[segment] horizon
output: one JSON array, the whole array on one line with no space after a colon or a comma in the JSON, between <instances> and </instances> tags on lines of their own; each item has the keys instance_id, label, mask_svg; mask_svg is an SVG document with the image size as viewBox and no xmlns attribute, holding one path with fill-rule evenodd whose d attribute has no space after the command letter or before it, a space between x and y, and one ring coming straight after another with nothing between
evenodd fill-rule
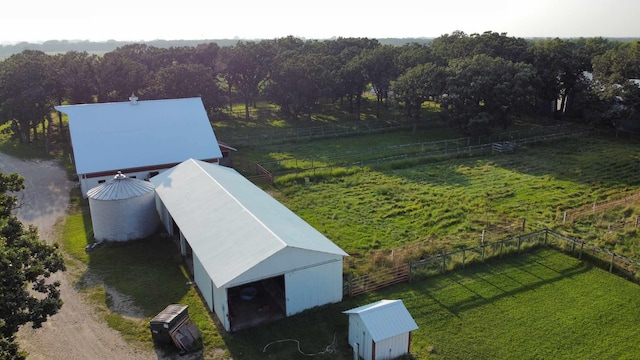
<instances>
[{"instance_id":1,"label":"horizon","mask_svg":"<svg viewBox=\"0 0 640 360\"><path fill-rule=\"evenodd\" d=\"M238 37L232 38L218 38L186 39L172 39L132 40L118 40L114 39L102 40L76 39L52 39L41 41L36 41L0 42L0 46L13 46L21 44L40 45L50 42L70 43L70 44L87 42L92 43L126 42L137 43L164 42L193 42L237 41L256 41L269 40L287 37L293 35L289 35L273 38L242 38ZM613 36L609 37L601 36L587 36L565 37L538 37L532 36L530 37L518 37L525 39L552 39L556 38L565 39L591 38L622 39L627 39L640 40L640 36ZM432 40L438 37L417 36L413 37L367 37L370 39L387 39L400 40L411 39ZM334 40L340 38L350 38L346 36L336 36L329 38L308 38L295 36L302 40ZM465 33L468 35L473 35L473 33ZM498 31L486 30L498 33ZM454 31L447 33L450 35ZM508 34L506 36L512 36Z\"/></svg>"},{"instance_id":2,"label":"horizon","mask_svg":"<svg viewBox=\"0 0 640 360\"><path fill-rule=\"evenodd\" d=\"M168 7L147 1L130 2L123 0L114 0L97 11L79 0L64 0L63 4L39 0L27 2L10 2L4 5L0 20L0 44L41 43L53 40L103 42L111 40L129 42L224 39L264 40L292 36L303 39L359 38L435 38L459 30L469 34L491 31L521 38L640 38L640 23L636 20L640 11L640 0L567 0L560 2L553 0L539 0L523 3L506 0L489 0L482 2L467 0L456 0L445 3L433 2L414 3L407 0L391 2L370 1L364 6L358 2L326 0L321 4L300 4L290 0L277 0L267 3L254 0L246 0L241 4L217 3L200 3L195 0L182 0L179 6Z\"/></svg>"}]
</instances>

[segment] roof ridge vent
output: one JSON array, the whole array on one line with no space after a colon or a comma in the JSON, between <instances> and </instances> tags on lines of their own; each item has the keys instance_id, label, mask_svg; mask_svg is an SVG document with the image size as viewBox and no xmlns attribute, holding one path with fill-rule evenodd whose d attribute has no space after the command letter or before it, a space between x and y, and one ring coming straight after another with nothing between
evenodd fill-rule
<instances>
[{"instance_id":1,"label":"roof ridge vent","mask_svg":"<svg viewBox=\"0 0 640 360\"><path fill-rule=\"evenodd\" d=\"M133 105L139 104L138 103L138 97L136 96L135 95L133 91L132 94L129 98L130 103Z\"/></svg>"}]
</instances>

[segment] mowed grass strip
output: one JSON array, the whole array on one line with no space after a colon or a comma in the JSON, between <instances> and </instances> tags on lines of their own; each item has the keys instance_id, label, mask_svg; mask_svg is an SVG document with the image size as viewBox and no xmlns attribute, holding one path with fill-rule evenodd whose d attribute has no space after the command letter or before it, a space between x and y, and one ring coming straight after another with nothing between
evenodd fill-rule
<instances>
[{"instance_id":1,"label":"mowed grass strip","mask_svg":"<svg viewBox=\"0 0 640 360\"><path fill-rule=\"evenodd\" d=\"M434 278L415 286L421 290L413 291L409 285L403 290L388 293L404 300L410 312L416 316L420 329L414 335L414 350L418 358L449 359L605 359L633 359L640 350L640 344L635 340L640 334L638 304L639 286L553 250L543 249L507 261L495 262L468 270ZM435 354L427 354L426 350L430 345L435 348Z\"/></svg>"},{"instance_id":2,"label":"mowed grass strip","mask_svg":"<svg viewBox=\"0 0 640 360\"><path fill-rule=\"evenodd\" d=\"M298 352L296 343L292 341L277 342L286 339L296 339L305 353L322 353L337 337L331 353L317 354L316 359L352 359L353 355L347 342L349 321L342 311L382 299L401 299L419 326L412 334L412 354L417 359L633 359L640 352L640 343L636 340L640 334L640 314L637 310L640 286L554 250L541 249L520 256L479 265L468 269L410 284L403 284L354 298L345 298L343 302L303 313L272 324L236 333L228 337L227 342L231 355L239 359L298 359L303 357Z\"/></svg>"}]
</instances>

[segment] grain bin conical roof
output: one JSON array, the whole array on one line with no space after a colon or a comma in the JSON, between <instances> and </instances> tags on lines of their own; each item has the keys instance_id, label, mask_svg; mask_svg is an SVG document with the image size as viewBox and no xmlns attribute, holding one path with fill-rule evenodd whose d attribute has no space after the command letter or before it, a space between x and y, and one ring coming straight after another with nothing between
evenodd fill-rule
<instances>
[{"instance_id":1,"label":"grain bin conical roof","mask_svg":"<svg viewBox=\"0 0 640 360\"><path fill-rule=\"evenodd\" d=\"M120 172L117 173L112 181L104 183L89 190L87 193L88 198L95 200L107 200L105 201L121 200L138 197L149 193L154 190L154 185L150 182L133 178L130 178Z\"/></svg>"}]
</instances>

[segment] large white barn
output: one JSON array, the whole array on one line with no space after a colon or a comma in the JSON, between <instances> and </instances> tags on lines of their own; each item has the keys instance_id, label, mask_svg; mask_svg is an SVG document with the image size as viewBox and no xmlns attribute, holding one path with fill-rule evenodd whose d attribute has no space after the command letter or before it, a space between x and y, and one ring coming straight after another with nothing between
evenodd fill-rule
<instances>
[{"instance_id":1,"label":"large white barn","mask_svg":"<svg viewBox=\"0 0 640 360\"><path fill-rule=\"evenodd\" d=\"M195 98L138 101L133 94L129 101L122 102L56 106L56 110L68 115L71 139L76 170L83 196L86 197L87 191L111 179L120 171L129 178L147 179L189 158L193 158L209 162L217 162L223 157L201 99Z\"/></svg>"},{"instance_id":2,"label":"large white barn","mask_svg":"<svg viewBox=\"0 0 640 360\"><path fill-rule=\"evenodd\" d=\"M342 279L342 268L345 252L306 222L233 169L193 159L189 159L149 180L156 186L156 204L162 222L169 233L179 234L182 253L192 258L195 282L210 310L214 312L229 332L298 313L313 307L341 301L343 292Z\"/></svg>"}]
</instances>

